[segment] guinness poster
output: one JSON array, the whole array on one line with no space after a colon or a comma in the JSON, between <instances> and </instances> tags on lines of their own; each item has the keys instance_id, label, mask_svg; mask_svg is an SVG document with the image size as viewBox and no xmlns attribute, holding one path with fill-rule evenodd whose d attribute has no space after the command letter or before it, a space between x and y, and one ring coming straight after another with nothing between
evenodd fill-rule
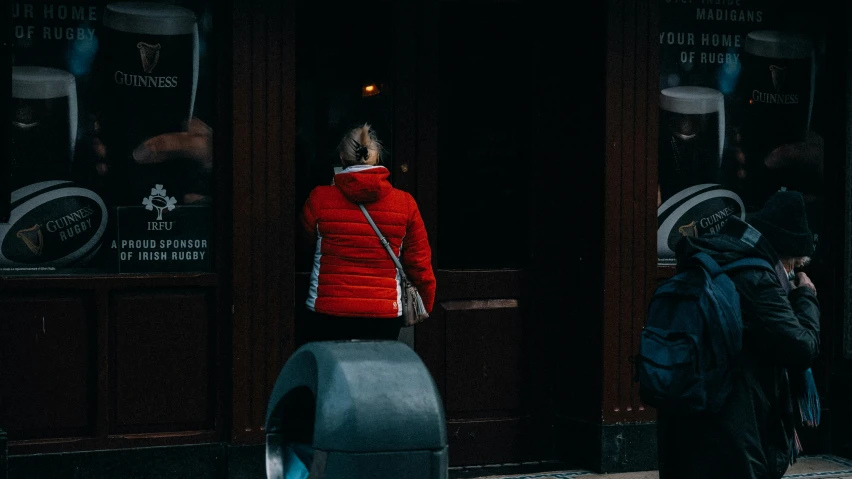
<instances>
[{"instance_id":1,"label":"guinness poster","mask_svg":"<svg viewBox=\"0 0 852 479\"><path fill-rule=\"evenodd\" d=\"M760 208L773 193L781 189L801 191L806 197L812 230L820 232L823 191L823 144L821 124L826 106L823 68L825 47L824 23L806 2L759 0L660 0L659 170L658 211L658 261L662 264L674 264L674 246L681 237L717 232L730 215L745 219Z\"/></svg>"},{"instance_id":2,"label":"guinness poster","mask_svg":"<svg viewBox=\"0 0 852 479\"><path fill-rule=\"evenodd\" d=\"M0 274L79 274L185 272L210 271L211 265L213 92L211 64L213 25L212 2L198 0L141 2L107 1L12 2L12 26L11 119L9 152L1 158L7 189L2 202L9 205L9 216L0 225Z\"/></svg>"}]
</instances>

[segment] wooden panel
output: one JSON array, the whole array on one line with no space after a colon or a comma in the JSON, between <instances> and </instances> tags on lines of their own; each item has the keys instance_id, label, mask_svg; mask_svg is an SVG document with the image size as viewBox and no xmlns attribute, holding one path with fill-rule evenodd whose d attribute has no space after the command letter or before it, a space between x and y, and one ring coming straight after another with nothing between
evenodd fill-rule
<instances>
[{"instance_id":1,"label":"wooden panel","mask_svg":"<svg viewBox=\"0 0 852 479\"><path fill-rule=\"evenodd\" d=\"M543 440L541 431L546 430L547 426L530 418L519 418L497 418L459 421L449 420L447 426L448 441L451 465L456 466L499 464L547 459L541 447Z\"/></svg>"},{"instance_id":2,"label":"wooden panel","mask_svg":"<svg viewBox=\"0 0 852 479\"><path fill-rule=\"evenodd\" d=\"M210 304L209 290L164 290L156 291L117 293L111 299L112 350L111 373L111 433L212 429L214 408L213 351L215 329L211 327L214 317Z\"/></svg>"},{"instance_id":3,"label":"wooden panel","mask_svg":"<svg viewBox=\"0 0 852 479\"><path fill-rule=\"evenodd\" d=\"M250 416L251 406L244 398L248 397L249 380L252 370L249 353L251 348L250 335L251 308L250 297L252 239L251 234L251 194L251 160L250 147L252 138L251 111L251 46L250 42L252 1L232 3L233 27L232 39L233 57L233 143L232 147L233 157L232 173L234 191L233 200L233 262L235 266L233 272L232 312L233 316L233 405L232 409L233 435L236 442L241 442L247 432L253 431Z\"/></svg>"},{"instance_id":4,"label":"wooden panel","mask_svg":"<svg viewBox=\"0 0 852 479\"><path fill-rule=\"evenodd\" d=\"M610 0L608 33L606 111L607 132L606 153L606 210L605 279L605 291L610 292L604 314L605 348L603 365L604 369L604 401L618 405L619 396L618 371L621 352L619 348L619 341L608 337L614 332L620 340L620 320L622 316L622 304L617 295L623 295L629 298L632 292L629 288L622 288L621 282L622 278L619 259L621 255L619 244L622 209L621 194L621 152L622 112L624 108L622 93L623 70L620 59L632 52L625 52L624 40L622 35L623 11L621 0ZM606 404L605 416L610 414L611 404Z\"/></svg>"},{"instance_id":5,"label":"wooden panel","mask_svg":"<svg viewBox=\"0 0 852 479\"><path fill-rule=\"evenodd\" d=\"M453 366L447 371L446 408L448 413L476 411L514 411L521 407L522 367L521 349L524 342L521 318L516 300L445 301L447 333L446 354L447 362Z\"/></svg>"},{"instance_id":6,"label":"wooden panel","mask_svg":"<svg viewBox=\"0 0 852 479\"><path fill-rule=\"evenodd\" d=\"M9 434L10 440L91 435L94 431L94 420L96 375L95 331L90 302L82 295L23 295L0 297L3 311L0 315L0 388L0 424Z\"/></svg>"},{"instance_id":7,"label":"wooden panel","mask_svg":"<svg viewBox=\"0 0 852 479\"><path fill-rule=\"evenodd\" d=\"M436 274L436 280L439 285L434 310L427 321L415 327L415 349L430 371L442 397L447 398L447 384L448 364L456 368L449 361L447 348L453 334L458 335L455 340L465 342L463 338L471 334L472 329L457 329L450 317L453 313L445 308L450 307L459 314L458 308L459 304L473 304L477 301L495 297L511 297L517 295L523 282L523 272L515 270L491 271L454 271L438 270ZM462 374L458 368L454 374ZM515 346L522 347L519 341Z\"/></svg>"},{"instance_id":8,"label":"wooden panel","mask_svg":"<svg viewBox=\"0 0 852 479\"><path fill-rule=\"evenodd\" d=\"M638 352L638 338L644 323L644 312L657 275L656 262L652 254L656 230L656 143L658 64L657 43L653 41L657 26L656 2L644 0L609 0L606 100L606 236L604 274L604 339L603 382L604 390L603 419L605 423L653 418L653 413L639 401L631 359Z\"/></svg>"},{"instance_id":9,"label":"wooden panel","mask_svg":"<svg viewBox=\"0 0 852 479\"><path fill-rule=\"evenodd\" d=\"M428 369L436 384L438 391L442 398L446 398L447 358L445 352L445 347L447 339L447 313L440 300L436 298L433 309L428 319L415 327L414 348ZM440 287L437 291L441 291Z\"/></svg>"},{"instance_id":10,"label":"wooden panel","mask_svg":"<svg viewBox=\"0 0 852 479\"><path fill-rule=\"evenodd\" d=\"M281 94L278 106L282 118L280 127L281 137L277 151L273 151L280 161L276 176L272 176L273 180L280 182L280 191L273 191L271 198L273 205L273 220L279 225L272 231L278 236L269 246L276 256L273 262L271 273L279 282L273 286L278 289L271 291L272 299L280 310L279 316L270 318L272 328L269 333L271 340L276 343L273 348L272 365L269 369L270 376L276 379L284 363L295 352L295 320L294 316L295 292L295 265L296 243L295 230L287 226L301 206L292 201L295 196L296 187L295 183L296 93L295 54L295 1L291 0L278 1L281 42L281 58L277 68L281 71L280 84ZM270 390L274 385L274 380L267 383Z\"/></svg>"},{"instance_id":11,"label":"wooden panel","mask_svg":"<svg viewBox=\"0 0 852 479\"><path fill-rule=\"evenodd\" d=\"M263 428L268 397L285 359L293 351L294 257L294 234L292 228L285 228L294 218L295 206L291 200L294 196L295 92L294 78L295 30L295 1L252 0L233 3L233 171L233 339L233 440L238 443L256 443L264 441Z\"/></svg>"},{"instance_id":12,"label":"wooden panel","mask_svg":"<svg viewBox=\"0 0 852 479\"><path fill-rule=\"evenodd\" d=\"M250 420L254 431L259 431L263 424L264 405L266 400L267 354L267 343L264 333L266 319L277 312L268 308L268 264L266 255L268 244L267 228L270 223L266 218L268 206L272 206L267 200L269 183L267 174L270 163L277 160L269 157L267 146L267 135L277 135L268 124L268 113L277 114L277 110L269 97L270 89L267 83L267 70L274 67L266 62L270 43L275 39L269 31L273 19L271 2L262 1L252 2L251 28L249 40L251 47L249 59L251 63L251 146L251 202L249 230L251 237L251 262L247 264L250 274L249 291L265 293L251 295L247 306L252 310L248 329L250 345L249 351L241 351L251 362L251 375L247 384L239 386L248 387L247 398L250 402Z\"/></svg>"},{"instance_id":13,"label":"wooden panel","mask_svg":"<svg viewBox=\"0 0 852 479\"><path fill-rule=\"evenodd\" d=\"M106 289L165 287L198 286L212 286L217 284L216 275L212 273L177 275L170 274L166 275L120 276L92 276L78 277L60 276L32 277L16 276L0 277L0 290L5 292L14 291L25 293L34 291L55 292L60 290L67 291L88 291Z\"/></svg>"},{"instance_id":14,"label":"wooden panel","mask_svg":"<svg viewBox=\"0 0 852 479\"><path fill-rule=\"evenodd\" d=\"M510 297L514 297L520 289L524 279L524 273L520 270L510 270L486 270L476 271L454 270L437 270L436 279L441 286L439 294L442 300L467 299L480 299Z\"/></svg>"}]
</instances>

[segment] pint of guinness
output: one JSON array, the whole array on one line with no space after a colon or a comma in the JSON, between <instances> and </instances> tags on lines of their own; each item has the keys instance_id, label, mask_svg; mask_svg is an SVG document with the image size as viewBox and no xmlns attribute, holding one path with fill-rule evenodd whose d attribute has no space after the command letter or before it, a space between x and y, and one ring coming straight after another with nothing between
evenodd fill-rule
<instances>
[{"instance_id":1,"label":"pint of guinness","mask_svg":"<svg viewBox=\"0 0 852 479\"><path fill-rule=\"evenodd\" d=\"M715 89L691 86L681 86L662 90L660 98L659 175L660 194L663 202L685 188L701 184L719 182L721 161L724 142L725 115L723 94Z\"/></svg>"},{"instance_id":2,"label":"pint of guinness","mask_svg":"<svg viewBox=\"0 0 852 479\"><path fill-rule=\"evenodd\" d=\"M747 35L744 51L741 57L742 67L740 79L737 86L738 109L741 113L740 130L742 137L742 147L746 156L749 183L748 194L763 198L783 185L784 179L770 176L764 164L765 157L780 145L803 141L809 129L814 91L815 76L813 44L809 36L773 31L755 31Z\"/></svg>"},{"instance_id":3,"label":"pint of guinness","mask_svg":"<svg viewBox=\"0 0 852 479\"><path fill-rule=\"evenodd\" d=\"M78 116L77 94L75 77L67 71L39 66L17 66L12 68L12 103L10 187L12 191L27 185L48 180L64 180L69 178L76 143Z\"/></svg>"},{"instance_id":4,"label":"pint of guinness","mask_svg":"<svg viewBox=\"0 0 852 479\"><path fill-rule=\"evenodd\" d=\"M99 35L101 54L102 79L105 99L100 120L100 134L110 160L110 168L116 168L115 201L127 205L138 205L156 184L173 185L179 173L168 165L138 165L133 158L131 152L146 140L159 134L185 131L193 112L198 74L198 33L195 14L191 10L173 5L145 2L117 2L106 6L103 18L103 28Z\"/></svg>"}]
</instances>

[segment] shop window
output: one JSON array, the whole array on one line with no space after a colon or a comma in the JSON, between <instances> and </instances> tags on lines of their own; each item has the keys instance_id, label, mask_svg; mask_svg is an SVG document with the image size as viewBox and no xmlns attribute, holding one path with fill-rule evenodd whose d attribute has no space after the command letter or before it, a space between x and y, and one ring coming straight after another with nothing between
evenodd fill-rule
<instances>
[{"instance_id":1,"label":"shop window","mask_svg":"<svg viewBox=\"0 0 852 479\"><path fill-rule=\"evenodd\" d=\"M806 197L810 227L818 236L823 230L827 184L822 174L833 166L824 164L824 138L830 129L837 96L831 89L826 61L827 32L823 7L799 2L757 0L730 6L660 1L659 152L658 228L657 247L659 264L673 264L675 245L683 236L698 236L718 232L730 216L745 219L760 208L773 193L781 189L801 191Z\"/></svg>"},{"instance_id":2,"label":"shop window","mask_svg":"<svg viewBox=\"0 0 852 479\"><path fill-rule=\"evenodd\" d=\"M212 3L200 0L145 3L82 1L71 4L52 2L11 2L12 51L9 147L0 160L3 186L0 190L0 275L212 272L213 146L214 92Z\"/></svg>"}]
</instances>

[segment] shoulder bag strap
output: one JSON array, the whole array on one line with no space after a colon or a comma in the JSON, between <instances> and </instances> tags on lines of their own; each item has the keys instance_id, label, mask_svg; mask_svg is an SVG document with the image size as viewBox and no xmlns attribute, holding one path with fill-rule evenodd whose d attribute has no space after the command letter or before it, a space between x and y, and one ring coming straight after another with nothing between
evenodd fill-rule
<instances>
[{"instance_id":1,"label":"shoulder bag strap","mask_svg":"<svg viewBox=\"0 0 852 479\"><path fill-rule=\"evenodd\" d=\"M382 234L366 209L363 204L357 204L361 210L382 244L393 261L400 275L401 280L407 281L403 268L395 254L393 252L388 242Z\"/></svg>"}]
</instances>

